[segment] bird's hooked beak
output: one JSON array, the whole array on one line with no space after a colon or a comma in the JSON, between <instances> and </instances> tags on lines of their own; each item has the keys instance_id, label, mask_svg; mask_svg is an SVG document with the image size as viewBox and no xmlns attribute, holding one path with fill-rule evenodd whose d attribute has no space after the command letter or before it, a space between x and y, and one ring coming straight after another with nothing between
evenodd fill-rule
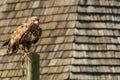
<instances>
[{"instance_id":1,"label":"bird's hooked beak","mask_svg":"<svg viewBox=\"0 0 120 80\"><path fill-rule=\"evenodd\" d=\"M35 24L39 24L39 18L35 16L33 17L31 17L29 21L35 23Z\"/></svg>"},{"instance_id":2,"label":"bird's hooked beak","mask_svg":"<svg viewBox=\"0 0 120 80\"><path fill-rule=\"evenodd\" d=\"M38 24L40 22L37 20L33 23Z\"/></svg>"},{"instance_id":3,"label":"bird's hooked beak","mask_svg":"<svg viewBox=\"0 0 120 80\"><path fill-rule=\"evenodd\" d=\"M34 23L37 24L39 24L39 19L37 18Z\"/></svg>"}]
</instances>

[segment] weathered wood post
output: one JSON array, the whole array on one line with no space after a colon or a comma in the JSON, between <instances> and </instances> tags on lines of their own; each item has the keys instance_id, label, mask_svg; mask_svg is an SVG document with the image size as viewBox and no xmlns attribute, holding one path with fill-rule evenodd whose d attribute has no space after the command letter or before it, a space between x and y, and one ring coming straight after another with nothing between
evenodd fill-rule
<instances>
[{"instance_id":1,"label":"weathered wood post","mask_svg":"<svg viewBox=\"0 0 120 80\"><path fill-rule=\"evenodd\" d=\"M39 72L40 74L39 69L39 55L36 53L31 53L27 58L27 65L26 63L27 67L27 71L26 69L27 73L26 71L27 76L27 80L39 80L39 74L40 76Z\"/></svg>"}]
</instances>

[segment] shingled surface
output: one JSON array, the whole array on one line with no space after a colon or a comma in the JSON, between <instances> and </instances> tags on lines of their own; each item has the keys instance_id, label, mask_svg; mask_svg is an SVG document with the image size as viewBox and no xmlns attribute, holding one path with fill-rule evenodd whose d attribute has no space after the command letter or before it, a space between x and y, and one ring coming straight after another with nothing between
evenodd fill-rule
<instances>
[{"instance_id":1,"label":"shingled surface","mask_svg":"<svg viewBox=\"0 0 120 80\"><path fill-rule=\"evenodd\" d=\"M119 13L120 6L119 8L120 1L118 0L0 0L0 47L4 41L5 41L15 28L25 22L32 16L39 16L40 22L40 24L39 24L43 31L41 38L37 44L33 45L31 49L32 49L33 52L37 52L40 56L40 80L90 80L99 80L97 79L106 80L119 80L120 78L120 40L120 34L119 30L120 30L119 22L120 12ZM0 48L0 80L26 80L26 78L22 76L21 54L19 53L9 57L7 56L2 56L5 52L6 51L6 47L2 48Z\"/></svg>"},{"instance_id":2,"label":"shingled surface","mask_svg":"<svg viewBox=\"0 0 120 80\"><path fill-rule=\"evenodd\" d=\"M15 28L25 22L32 16L39 16L40 22L40 27L42 28L43 32L43 33L40 40L37 44L32 46L32 51L37 52L40 56L40 76L41 80L52 80L67 79L69 75L72 57L73 48L73 44L74 36L73 37L74 31L75 21L77 17L76 15L77 7L77 0L31 0L1 0L0 3L0 47L4 41L5 41ZM0 56L0 79L3 80L26 80L26 78L24 77L22 77L22 69L21 60L21 56L19 53L9 57L6 56ZM6 47L0 49L0 54L2 55L4 52L5 54Z\"/></svg>"},{"instance_id":3,"label":"shingled surface","mask_svg":"<svg viewBox=\"0 0 120 80\"><path fill-rule=\"evenodd\" d=\"M70 79L94 80L119 80L120 78L120 40L119 42L120 34L120 23L119 25L120 17L120 11L119 13L120 6L119 8L120 1L118 0L79 0L78 9L78 13L77 20L75 28L75 41L74 48L75 50L73 54L72 65L71 70L71 74Z\"/></svg>"}]
</instances>

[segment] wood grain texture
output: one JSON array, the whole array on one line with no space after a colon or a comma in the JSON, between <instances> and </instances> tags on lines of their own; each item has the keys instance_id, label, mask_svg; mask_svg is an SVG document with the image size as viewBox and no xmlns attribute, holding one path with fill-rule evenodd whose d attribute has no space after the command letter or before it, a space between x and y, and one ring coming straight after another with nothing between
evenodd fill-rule
<instances>
[{"instance_id":1,"label":"wood grain texture","mask_svg":"<svg viewBox=\"0 0 120 80\"><path fill-rule=\"evenodd\" d=\"M26 69L27 67L27 72L25 73L27 73L26 77L27 75L27 80L39 80L40 78L39 77L40 73L39 66L39 59L40 61L39 56L37 53L31 53L27 58L27 65Z\"/></svg>"}]
</instances>

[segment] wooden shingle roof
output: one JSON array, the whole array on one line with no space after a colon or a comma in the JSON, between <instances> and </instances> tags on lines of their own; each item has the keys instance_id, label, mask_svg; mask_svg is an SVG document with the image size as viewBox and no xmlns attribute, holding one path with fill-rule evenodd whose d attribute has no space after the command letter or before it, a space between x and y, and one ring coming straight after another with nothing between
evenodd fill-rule
<instances>
[{"instance_id":1,"label":"wooden shingle roof","mask_svg":"<svg viewBox=\"0 0 120 80\"><path fill-rule=\"evenodd\" d=\"M120 1L118 0L1 0L0 3L0 47L2 44L9 36L16 27L27 21L29 17L34 16L39 16L40 22L40 24L39 24L43 31L41 38L38 43L32 46L32 51L37 52L40 56L40 79L43 80L79 80L86 80L90 79L95 80L101 79L102 80L118 80L120 75L120 53L119 55L120 49L120 38L120 34L119 29L120 31L119 21L120 11L119 13L120 6L119 8ZM7 56L1 56L5 53L6 47L2 48L0 48L0 80L25 80L26 78L22 76L21 54L19 53L9 57Z\"/></svg>"},{"instance_id":2,"label":"wooden shingle roof","mask_svg":"<svg viewBox=\"0 0 120 80\"><path fill-rule=\"evenodd\" d=\"M120 76L120 54L120 40L119 42L120 34L120 27L119 20L120 22L119 15L120 17L119 8L120 1L114 0L79 0L78 6L77 23L76 21L75 32L75 42L74 47L75 51L73 54L72 65L71 70L70 79L94 80L119 80Z\"/></svg>"}]
</instances>

